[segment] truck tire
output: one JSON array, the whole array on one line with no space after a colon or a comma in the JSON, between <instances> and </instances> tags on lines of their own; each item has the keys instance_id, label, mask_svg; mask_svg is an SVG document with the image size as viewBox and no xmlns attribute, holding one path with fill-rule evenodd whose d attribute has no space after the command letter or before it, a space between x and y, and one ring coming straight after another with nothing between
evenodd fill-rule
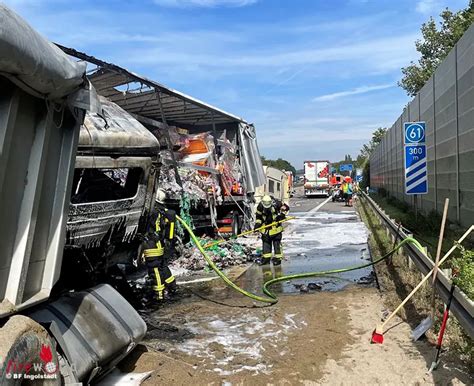
<instances>
[{"instance_id":1,"label":"truck tire","mask_svg":"<svg viewBox=\"0 0 474 386\"><path fill-rule=\"evenodd\" d=\"M241 229L240 222L240 217L238 213L239 212L233 212L232 221L232 236L235 236L239 234Z\"/></svg>"},{"instance_id":2,"label":"truck tire","mask_svg":"<svg viewBox=\"0 0 474 386\"><path fill-rule=\"evenodd\" d=\"M7 323L0 330L0 356L3 360L3 366L0 370L0 385L19 385L23 384L46 385L61 385L61 376L59 372L59 363L55 345L45 329L40 325L31 319L21 315L15 315L8 319ZM33 382L29 379L23 379L24 376L38 375L52 377L49 379L37 379ZM40 370L32 366L41 366Z\"/></svg>"}]
</instances>

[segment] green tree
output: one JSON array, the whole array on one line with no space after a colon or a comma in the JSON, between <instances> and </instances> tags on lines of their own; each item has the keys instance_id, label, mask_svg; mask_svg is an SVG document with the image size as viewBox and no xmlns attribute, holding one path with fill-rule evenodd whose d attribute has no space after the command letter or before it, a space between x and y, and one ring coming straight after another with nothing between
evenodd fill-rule
<instances>
[{"instance_id":1,"label":"green tree","mask_svg":"<svg viewBox=\"0 0 474 386\"><path fill-rule=\"evenodd\" d=\"M276 168L280 170L291 171L295 174L296 174L296 170L290 162L281 158L276 159L278 160L273 160L267 159L263 156L261 157L262 161L262 164L266 166L270 166Z\"/></svg>"},{"instance_id":2,"label":"green tree","mask_svg":"<svg viewBox=\"0 0 474 386\"><path fill-rule=\"evenodd\" d=\"M415 96L421 89L457 42L474 21L474 2L471 2L469 6L465 9L457 12L452 12L447 8L440 13L441 20L438 28L436 23L432 16L426 23L423 23L421 28L422 39L415 41L416 50L422 55L417 64L412 62L406 67L402 68L403 77L397 84L406 91L409 96Z\"/></svg>"},{"instance_id":3,"label":"green tree","mask_svg":"<svg viewBox=\"0 0 474 386\"><path fill-rule=\"evenodd\" d=\"M369 160L371 155L377 146L381 142L383 137L387 131L387 128L379 127L373 132L372 137L368 144L364 144L360 151L360 153L357 158L357 166L363 169L363 178L362 187L368 186L370 182L370 164Z\"/></svg>"},{"instance_id":4,"label":"green tree","mask_svg":"<svg viewBox=\"0 0 474 386\"><path fill-rule=\"evenodd\" d=\"M360 151L358 158L360 166L364 166L363 165L369 158L373 151L380 142L387 131L387 128L379 127L373 132L372 137L368 144L364 144Z\"/></svg>"}]
</instances>

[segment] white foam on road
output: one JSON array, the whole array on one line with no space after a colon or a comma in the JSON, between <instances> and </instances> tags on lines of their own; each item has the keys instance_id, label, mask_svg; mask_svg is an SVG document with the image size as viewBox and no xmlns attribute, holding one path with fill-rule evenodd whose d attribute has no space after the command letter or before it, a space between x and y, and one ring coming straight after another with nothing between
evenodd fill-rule
<instances>
[{"instance_id":1,"label":"white foam on road","mask_svg":"<svg viewBox=\"0 0 474 386\"><path fill-rule=\"evenodd\" d=\"M212 361L212 369L222 375L234 374L245 370L257 373L269 371L270 366L258 362L264 357L265 346L277 347L288 340L287 333L307 325L297 314L285 314L283 323L277 323L271 318L263 318L248 314L244 314L237 317L231 316L219 319L208 317L196 322L187 323L184 327L194 333L196 337L176 346L176 349L191 356ZM241 363L251 363L253 364L242 367ZM215 346L217 342L217 351Z\"/></svg>"},{"instance_id":2,"label":"white foam on road","mask_svg":"<svg viewBox=\"0 0 474 386\"><path fill-rule=\"evenodd\" d=\"M343 213L337 212L333 213L329 212L319 212L314 214L309 218L304 218L294 223L295 227L288 232L284 233L283 241L285 253L290 254L306 252L311 249L328 249L337 248L346 245L363 245L367 243L368 232L363 222L362 223L354 212L349 212Z\"/></svg>"}]
</instances>

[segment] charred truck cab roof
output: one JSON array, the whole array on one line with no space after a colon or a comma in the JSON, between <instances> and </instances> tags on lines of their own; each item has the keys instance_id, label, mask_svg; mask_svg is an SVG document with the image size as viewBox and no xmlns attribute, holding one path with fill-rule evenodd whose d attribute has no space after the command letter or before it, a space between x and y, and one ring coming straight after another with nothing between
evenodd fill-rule
<instances>
[{"instance_id":1,"label":"charred truck cab roof","mask_svg":"<svg viewBox=\"0 0 474 386\"><path fill-rule=\"evenodd\" d=\"M136 156L143 155L152 157L157 155L160 149L160 145L156 137L147 130L141 123L116 104L106 99L105 97L99 96L102 113L87 112L82 128L81 126L78 149L78 154L85 155L103 154L121 156L131 155Z\"/></svg>"}]
</instances>

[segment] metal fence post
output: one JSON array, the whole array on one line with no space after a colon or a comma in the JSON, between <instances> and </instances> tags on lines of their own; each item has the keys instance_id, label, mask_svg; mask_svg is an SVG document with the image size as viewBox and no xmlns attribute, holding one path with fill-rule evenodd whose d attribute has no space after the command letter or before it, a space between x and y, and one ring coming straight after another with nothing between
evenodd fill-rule
<instances>
[{"instance_id":1,"label":"metal fence post","mask_svg":"<svg viewBox=\"0 0 474 386\"><path fill-rule=\"evenodd\" d=\"M437 213L438 209L438 202L437 173L437 154L436 150L437 146L436 139L436 132L437 128L436 121L436 99L435 78L436 74L434 72L432 77L433 87L433 136L434 146L433 145L434 156L434 208Z\"/></svg>"},{"instance_id":2,"label":"metal fence post","mask_svg":"<svg viewBox=\"0 0 474 386\"><path fill-rule=\"evenodd\" d=\"M459 159L459 122L458 99L459 97L458 94L458 46L457 43L454 48L455 52L455 110L456 124L455 122L456 128L456 218L459 223L460 221L460 181L459 174L460 170Z\"/></svg>"},{"instance_id":3,"label":"metal fence post","mask_svg":"<svg viewBox=\"0 0 474 386\"><path fill-rule=\"evenodd\" d=\"M421 95L422 94L418 93L418 120L421 121ZM420 196L420 204L419 208L423 213L423 201L424 195ZM426 158L427 166L428 164L428 159Z\"/></svg>"}]
</instances>

